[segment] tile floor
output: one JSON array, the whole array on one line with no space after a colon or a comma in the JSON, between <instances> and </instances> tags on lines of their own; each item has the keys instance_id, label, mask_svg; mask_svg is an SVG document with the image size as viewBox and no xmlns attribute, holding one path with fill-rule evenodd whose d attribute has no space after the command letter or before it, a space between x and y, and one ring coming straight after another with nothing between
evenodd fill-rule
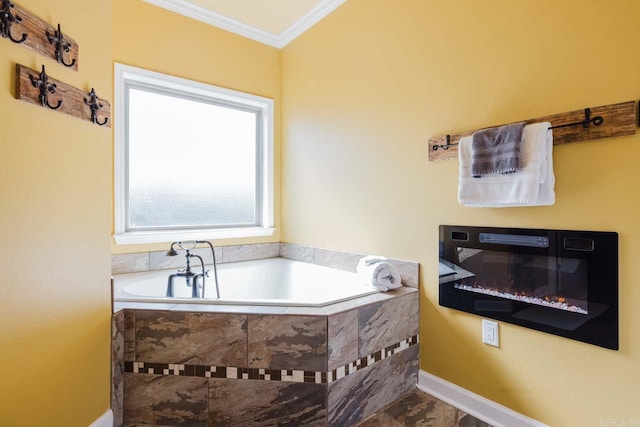
<instances>
[{"instance_id":1,"label":"tile floor","mask_svg":"<svg viewBox=\"0 0 640 427\"><path fill-rule=\"evenodd\" d=\"M391 404L371 417L359 423L356 427L401 427L405 426L426 427L491 427L490 425L473 417L454 407L420 390L416 390Z\"/></svg>"}]
</instances>

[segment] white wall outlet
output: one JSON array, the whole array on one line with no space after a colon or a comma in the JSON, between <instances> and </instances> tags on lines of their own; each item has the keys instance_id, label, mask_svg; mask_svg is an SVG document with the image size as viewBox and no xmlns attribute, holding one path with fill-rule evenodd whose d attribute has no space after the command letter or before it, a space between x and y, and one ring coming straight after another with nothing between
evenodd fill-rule
<instances>
[{"instance_id":1,"label":"white wall outlet","mask_svg":"<svg viewBox=\"0 0 640 427\"><path fill-rule=\"evenodd\" d=\"M491 346L499 347L499 326L497 322L487 320L483 319L482 322L482 339L484 344L493 345Z\"/></svg>"}]
</instances>

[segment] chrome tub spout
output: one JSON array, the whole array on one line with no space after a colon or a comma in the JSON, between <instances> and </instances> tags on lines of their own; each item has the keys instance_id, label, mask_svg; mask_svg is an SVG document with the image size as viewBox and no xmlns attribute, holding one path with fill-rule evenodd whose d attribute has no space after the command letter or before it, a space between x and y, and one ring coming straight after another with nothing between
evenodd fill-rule
<instances>
[{"instance_id":1,"label":"chrome tub spout","mask_svg":"<svg viewBox=\"0 0 640 427\"><path fill-rule=\"evenodd\" d=\"M176 278L185 277L185 285L192 288L192 298L205 298L205 293L206 277L209 277L209 271L205 269L204 259L197 255L191 254L191 250L195 249L200 244L206 244L211 248L213 259L214 278L216 290L216 298L219 300L220 296L217 273L217 266L214 248L210 242L206 241L189 241L185 242L172 242L170 249L167 253L168 257L178 255L176 246L180 249L186 251L186 268L180 270L176 273L172 274L168 277L166 297L174 297L174 282ZM190 259L195 257L200 261L201 273L195 273L191 270Z\"/></svg>"}]
</instances>

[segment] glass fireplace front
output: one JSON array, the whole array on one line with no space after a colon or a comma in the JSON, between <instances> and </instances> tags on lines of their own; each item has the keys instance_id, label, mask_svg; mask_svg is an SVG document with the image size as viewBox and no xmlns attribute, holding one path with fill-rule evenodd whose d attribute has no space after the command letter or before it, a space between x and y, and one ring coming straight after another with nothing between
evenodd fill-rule
<instances>
[{"instance_id":1,"label":"glass fireplace front","mask_svg":"<svg viewBox=\"0 0 640 427\"><path fill-rule=\"evenodd\" d=\"M597 345L618 350L618 233L607 232L450 226L444 225L440 227L439 292L440 305Z\"/></svg>"}]
</instances>

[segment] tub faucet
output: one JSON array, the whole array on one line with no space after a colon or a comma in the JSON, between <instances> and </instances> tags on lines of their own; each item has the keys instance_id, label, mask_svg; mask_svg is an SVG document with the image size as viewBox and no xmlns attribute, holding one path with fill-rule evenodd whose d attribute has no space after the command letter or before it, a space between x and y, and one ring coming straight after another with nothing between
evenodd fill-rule
<instances>
[{"instance_id":1,"label":"tub faucet","mask_svg":"<svg viewBox=\"0 0 640 427\"><path fill-rule=\"evenodd\" d=\"M169 256L174 256L178 255L176 246L180 249L186 251L186 268L178 270L176 273L170 275L168 279L166 297L174 297L174 279L183 277L187 286L192 288L192 298L204 298L205 294L205 278L209 276L209 271L205 269L204 260L199 256L190 252L201 244L207 244L212 251L213 261L214 278L216 290L216 298L220 298L217 273L217 266L214 248L210 242L206 241L185 241L183 242L173 242L167 254ZM200 261L201 273L194 273L191 268L191 258L195 258Z\"/></svg>"}]
</instances>

